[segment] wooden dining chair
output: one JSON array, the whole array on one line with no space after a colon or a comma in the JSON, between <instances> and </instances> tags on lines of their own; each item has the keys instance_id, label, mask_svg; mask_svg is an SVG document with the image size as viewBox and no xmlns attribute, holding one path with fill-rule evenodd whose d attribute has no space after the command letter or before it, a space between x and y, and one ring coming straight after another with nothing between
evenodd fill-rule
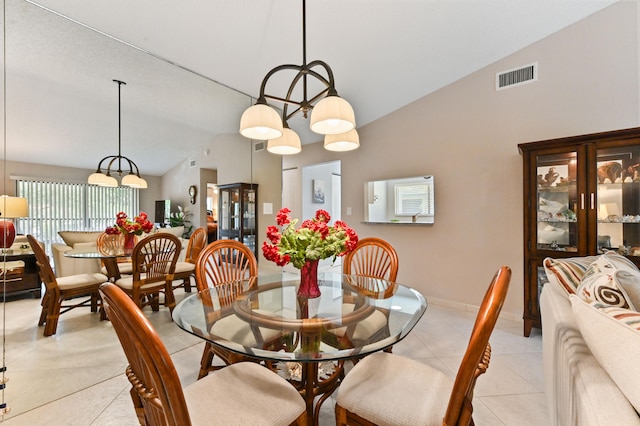
<instances>
[{"instance_id":1,"label":"wooden dining chair","mask_svg":"<svg viewBox=\"0 0 640 426\"><path fill-rule=\"evenodd\" d=\"M121 343L129 364L126 369L126 375L132 386L130 394L140 425L186 426L193 425L255 425L259 424L280 425L306 425L306 406L301 396L290 384L273 372L253 363L242 363L231 366L183 388L170 355L153 326L127 294L114 284L108 283L99 288L107 314Z\"/></svg>"},{"instance_id":2,"label":"wooden dining chair","mask_svg":"<svg viewBox=\"0 0 640 426\"><path fill-rule=\"evenodd\" d=\"M471 335L469 343L454 381L438 370L428 365L393 354L381 352L367 356L353 367L342 382L338 391L335 408L336 425L404 424L409 425L473 425L473 395L476 379L488 369L491 352L489 339L497 320L506 296L511 276L511 269L504 265L495 274L481 304Z\"/></svg>"},{"instance_id":3,"label":"wooden dining chair","mask_svg":"<svg viewBox=\"0 0 640 426\"><path fill-rule=\"evenodd\" d=\"M232 282L258 276L257 261L253 252L249 247L238 241L227 239L212 242L201 252L196 265L196 285L199 292L213 288L218 288ZM265 340L269 342L278 338L282 335L282 331L265 330L263 335L251 329L247 323L234 316L229 316L213 324L211 333L223 336L228 332L242 334L246 341L245 346L254 346L259 343L264 344ZM245 357L206 342L201 361L199 378L204 377L210 372L239 361L246 360L256 361L254 359ZM239 291L225 292L232 297L221 299L220 304L227 305L232 303ZM223 366L212 365L216 355L224 362Z\"/></svg>"},{"instance_id":4,"label":"wooden dining chair","mask_svg":"<svg viewBox=\"0 0 640 426\"><path fill-rule=\"evenodd\" d=\"M90 307L91 312L97 312L100 304L98 289L100 285L109 280L105 275L98 273L79 274L56 278L48 257L39 242L31 235L27 235L28 241L34 253L39 270L40 277L45 286L45 293L41 302L42 308L38 324L40 326L44 325L44 336L49 336L56 334L58 321L60 315L78 307Z\"/></svg>"},{"instance_id":5,"label":"wooden dining chair","mask_svg":"<svg viewBox=\"0 0 640 426\"><path fill-rule=\"evenodd\" d=\"M343 274L354 275L348 281L352 286L356 287L364 294L377 299L387 298L393 295L394 283L398 275L399 264L397 252L390 243L382 239L374 237L367 237L359 240L355 249L346 254L343 263ZM388 324L389 310L380 307L366 320L352 326L328 330L323 337L324 341L333 346L343 347L353 347L371 339L378 340L380 336L388 336L390 332ZM343 306L343 313L351 312L356 307L346 297ZM386 350L391 353L391 347Z\"/></svg>"},{"instance_id":6,"label":"wooden dining chair","mask_svg":"<svg viewBox=\"0 0 640 426\"><path fill-rule=\"evenodd\" d=\"M108 234L104 232L97 237L96 245L99 252L105 255L113 255L122 254L124 243L124 235L120 233L116 234ZM116 259L118 270L120 275L128 275L132 274L133 268L131 258L125 257L119 257ZM102 271L103 274L108 275L107 267L105 265L103 260ZM134 235L134 240L137 245L138 237Z\"/></svg>"},{"instance_id":7,"label":"wooden dining chair","mask_svg":"<svg viewBox=\"0 0 640 426\"><path fill-rule=\"evenodd\" d=\"M160 303L160 294L164 292L164 303L172 312L175 305L172 283L174 277L175 267L181 248L180 240L174 235L167 233L158 233L142 239L134 248L132 255L132 275L123 276L114 283L122 288L133 300L139 308L150 305L153 311L158 311Z\"/></svg>"},{"instance_id":8,"label":"wooden dining chair","mask_svg":"<svg viewBox=\"0 0 640 426\"><path fill-rule=\"evenodd\" d=\"M398 257L397 253L391 244L382 239L374 237L368 237L359 240L356 248L345 255L343 262L343 273L384 279L390 281L395 281L397 277L399 265Z\"/></svg>"},{"instance_id":9,"label":"wooden dining chair","mask_svg":"<svg viewBox=\"0 0 640 426\"><path fill-rule=\"evenodd\" d=\"M177 262L174 277L174 290L181 287L184 288L185 292L191 292L191 278L195 278L195 267L196 261L200 253L207 244L207 229L202 227L196 229L189 238L184 261Z\"/></svg>"}]
</instances>

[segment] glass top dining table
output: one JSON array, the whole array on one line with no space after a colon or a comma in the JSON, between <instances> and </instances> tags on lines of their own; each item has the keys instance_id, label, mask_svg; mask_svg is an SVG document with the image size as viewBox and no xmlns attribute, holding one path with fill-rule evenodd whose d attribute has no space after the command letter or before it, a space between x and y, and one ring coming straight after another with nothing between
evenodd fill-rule
<instances>
[{"instance_id":1,"label":"glass top dining table","mask_svg":"<svg viewBox=\"0 0 640 426\"><path fill-rule=\"evenodd\" d=\"M173 312L173 320L182 329L227 350L249 357L274 362L279 373L297 387L307 402L310 424L316 424L320 404L335 390L344 373L342 367L344 360L359 357L391 347L407 335L426 311L427 301L419 292L405 285L380 279L336 273L319 273L318 278L321 294L318 298L309 299L296 296L301 279L296 275L284 273L276 275L261 276L225 284L188 296L177 305ZM321 400L313 407L314 398L322 394ZM246 333L252 333L254 338L247 340Z\"/></svg>"}]
</instances>

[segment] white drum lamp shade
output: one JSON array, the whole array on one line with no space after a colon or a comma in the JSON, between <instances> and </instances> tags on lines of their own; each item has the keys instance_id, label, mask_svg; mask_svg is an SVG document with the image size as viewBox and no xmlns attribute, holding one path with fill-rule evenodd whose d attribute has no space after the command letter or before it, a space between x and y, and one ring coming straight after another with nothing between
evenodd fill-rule
<instances>
[{"instance_id":1,"label":"white drum lamp shade","mask_svg":"<svg viewBox=\"0 0 640 426\"><path fill-rule=\"evenodd\" d=\"M283 128L282 119L278 113L272 108L264 104L256 104L245 110L241 117L240 126L240 133L247 138L261 140L267 140L279 138L283 133Z\"/></svg>"},{"instance_id":2,"label":"white drum lamp shade","mask_svg":"<svg viewBox=\"0 0 640 426\"><path fill-rule=\"evenodd\" d=\"M339 134L331 134L325 135L324 144L324 148L330 151L342 152L347 151L355 150L360 146L359 141L359 136L356 130L354 129L347 132Z\"/></svg>"},{"instance_id":3,"label":"white drum lamp shade","mask_svg":"<svg viewBox=\"0 0 640 426\"><path fill-rule=\"evenodd\" d=\"M331 134L336 134L345 133L355 128L355 117L353 109L347 101L337 96L327 96L316 104L313 108L310 119L310 126L311 130L317 133L326 135Z\"/></svg>"},{"instance_id":4,"label":"white drum lamp shade","mask_svg":"<svg viewBox=\"0 0 640 426\"><path fill-rule=\"evenodd\" d=\"M289 155L296 154L301 152L301 142L299 136L292 130L288 128L283 128L283 134L281 137L274 139L268 141L267 146L267 151L276 154L285 155Z\"/></svg>"}]
</instances>

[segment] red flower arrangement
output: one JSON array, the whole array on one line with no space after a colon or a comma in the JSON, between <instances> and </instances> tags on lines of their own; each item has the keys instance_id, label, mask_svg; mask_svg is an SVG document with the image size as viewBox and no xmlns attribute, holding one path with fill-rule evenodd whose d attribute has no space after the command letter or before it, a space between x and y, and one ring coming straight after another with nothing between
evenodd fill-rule
<instances>
[{"instance_id":1,"label":"red flower arrangement","mask_svg":"<svg viewBox=\"0 0 640 426\"><path fill-rule=\"evenodd\" d=\"M301 269L306 260L317 260L331 257L335 258L344 255L356 247L358 240L357 233L343 221L336 221L334 226L329 226L330 214L324 210L317 210L314 218L303 221L300 227L296 230L295 226L299 220L289 218L290 209L285 207L280 210L276 217L276 224L282 228L282 233L277 226L267 226L267 237L269 241L265 241L262 247L263 254L266 259L274 262L279 266L283 266L291 262L295 268Z\"/></svg>"},{"instance_id":2,"label":"red flower arrangement","mask_svg":"<svg viewBox=\"0 0 640 426\"><path fill-rule=\"evenodd\" d=\"M132 220L128 218L127 214L123 212L119 212L116 216L116 222L114 226L106 228L105 232L108 234L116 234L120 233L125 234L132 234L139 235L150 232L154 227L153 223L148 220L148 215L144 212L142 212Z\"/></svg>"}]
</instances>

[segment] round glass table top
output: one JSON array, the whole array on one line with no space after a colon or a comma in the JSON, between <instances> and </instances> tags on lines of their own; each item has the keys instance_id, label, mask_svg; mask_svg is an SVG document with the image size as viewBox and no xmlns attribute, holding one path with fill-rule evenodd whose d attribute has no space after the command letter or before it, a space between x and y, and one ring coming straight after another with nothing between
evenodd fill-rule
<instances>
[{"instance_id":1,"label":"round glass table top","mask_svg":"<svg viewBox=\"0 0 640 426\"><path fill-rule=\"evenodd\" d=\"M406 286L384 280L359 276L328 273L319 273L320 296L312 299L298 297L299 277L285 273L280 275L264 276L229 283L189 296L177 305L173 312L173 319L178 326L188 332L224 348L241 354L263 359L291 361L309 361L336 360L365 355L392 346L406 336L426 311L427 302L419 292Z\"/></svg>"}]
</instances>

